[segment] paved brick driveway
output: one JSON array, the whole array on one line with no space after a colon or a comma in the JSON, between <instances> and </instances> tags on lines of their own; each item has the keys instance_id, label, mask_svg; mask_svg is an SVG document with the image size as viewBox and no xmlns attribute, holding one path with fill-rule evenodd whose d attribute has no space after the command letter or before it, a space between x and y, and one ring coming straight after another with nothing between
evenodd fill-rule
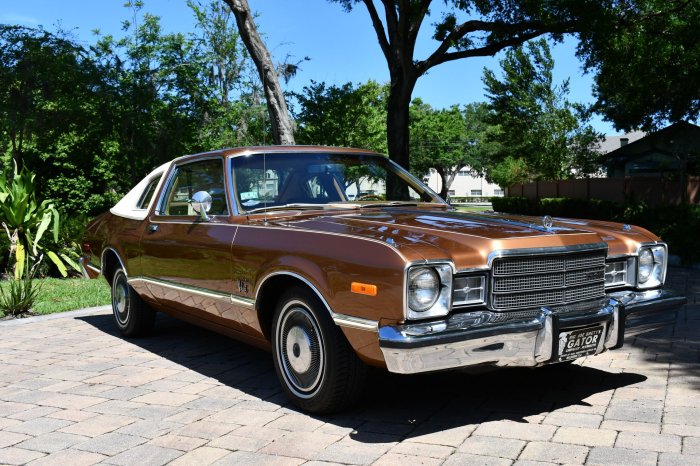
<instances>
[{"instance_id":1,"label":"paved brick driveway","mask_svg":"<svg viewBox=\"0 0 700 466\"><path fill-rule=\"evenodd\" d=\"M700 464L700 272L672 269L671 285L687 293L690 304L680 313L675 327L631 340L620 350L582 361L571 367L504 371L479 375L452 373L415 377L376 375L372 391L356 409L336 417L307 416L288 405L275 378L269 354L162 316L158 319L156 337L130 341L117 337L108 310L82 316L73 314L54 319L26 320L0 324L0 464L183 464L263 464L267 465L376 464L426 465L595 464L657 465Z\"/></svg>"}]
</instances>

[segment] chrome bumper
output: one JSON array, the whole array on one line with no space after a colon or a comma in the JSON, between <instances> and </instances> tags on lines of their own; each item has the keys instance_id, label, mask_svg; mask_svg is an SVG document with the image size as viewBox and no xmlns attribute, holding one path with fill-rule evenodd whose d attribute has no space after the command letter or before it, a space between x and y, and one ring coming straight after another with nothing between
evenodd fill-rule
<instances>
[{"instance_id":1,"label":"chrome bumper","mask_svg":"<svg viewBox=\"0 0 700 466\"><path fill-rule=\"evenodd\" d=\"M497 366L536 366L557 361L559 353L559 331L598 325L603 325L603 334L594 354L622 346L627 329L635 330L639 328L646 330L676 319L675 310L686 302L686 298L665 289L640 292L624 291L610 294L607 298L559 307L545 307L532 311L501 313L486 311L467 312L450 316L446 320L379 327L379 343L389 371L404 374L434 371L487 364Z\"/></svg>"}]
</instances>

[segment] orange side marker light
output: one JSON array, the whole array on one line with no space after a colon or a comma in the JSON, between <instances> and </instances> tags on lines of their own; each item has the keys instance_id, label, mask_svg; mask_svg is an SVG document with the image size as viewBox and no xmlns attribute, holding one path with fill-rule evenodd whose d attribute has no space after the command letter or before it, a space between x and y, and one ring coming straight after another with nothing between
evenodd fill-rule
<instances>
[{"instance_id":1,"label":"orange side marker light","mask_svg":"<svg viewBox=\"0 0 700 466\"><path fill-rule=\"evenodd\" d=\"M351 290L353 293L362 294L370 296L377 296L377 286L375 285L356 282L351 282Z\"/></svg>"}]
</instances>

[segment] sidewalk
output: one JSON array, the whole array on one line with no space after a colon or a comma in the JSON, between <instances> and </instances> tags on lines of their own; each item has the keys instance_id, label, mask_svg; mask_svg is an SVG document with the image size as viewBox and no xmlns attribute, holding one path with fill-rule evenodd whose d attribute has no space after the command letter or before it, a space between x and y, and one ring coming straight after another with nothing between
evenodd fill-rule
<instances>
[{"instance_id":1,"label":"sidewalk","mask_svg":"<svg viewBox=\"0 0 700 466\"><path fill-rule=\"evenodd\" d=\"M578 361L573 366L505 370L477 375L455 372L409 377L386 374L375 374L372 387L356 409L331 417L308 416L288 405L274 374L269 354L159 314L154 337L129 341L117 336L109 309L102 308L46 318L0 323L0 464L172 464L319 465L337 464L418 465L506 465L585 464L683 465L700 464L700 271L672 268L668 279L672 287L687 294L689 305L679 312L675 326L628 340L623 349Z\"/></svg>"}]
</instances>

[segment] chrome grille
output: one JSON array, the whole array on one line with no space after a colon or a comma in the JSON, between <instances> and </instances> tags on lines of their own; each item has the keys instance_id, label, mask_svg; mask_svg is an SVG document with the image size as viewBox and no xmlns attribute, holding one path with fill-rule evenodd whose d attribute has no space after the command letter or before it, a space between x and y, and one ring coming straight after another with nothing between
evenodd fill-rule
<instances>
[{"instance_id":1,"label":"chrome grille","mask_svg":"<svg viewBox=\"0 0 700 466\"><path fill-rule=\"evenodd\" d=\"M550 306L566 304L603 297L605 290L605 264L606 250L601 249L593 251L576 252L538 256L506 256L494 260L491 293L491 307L497 311L520 310L544 306Z\"/></svg>"}]
</instances>

